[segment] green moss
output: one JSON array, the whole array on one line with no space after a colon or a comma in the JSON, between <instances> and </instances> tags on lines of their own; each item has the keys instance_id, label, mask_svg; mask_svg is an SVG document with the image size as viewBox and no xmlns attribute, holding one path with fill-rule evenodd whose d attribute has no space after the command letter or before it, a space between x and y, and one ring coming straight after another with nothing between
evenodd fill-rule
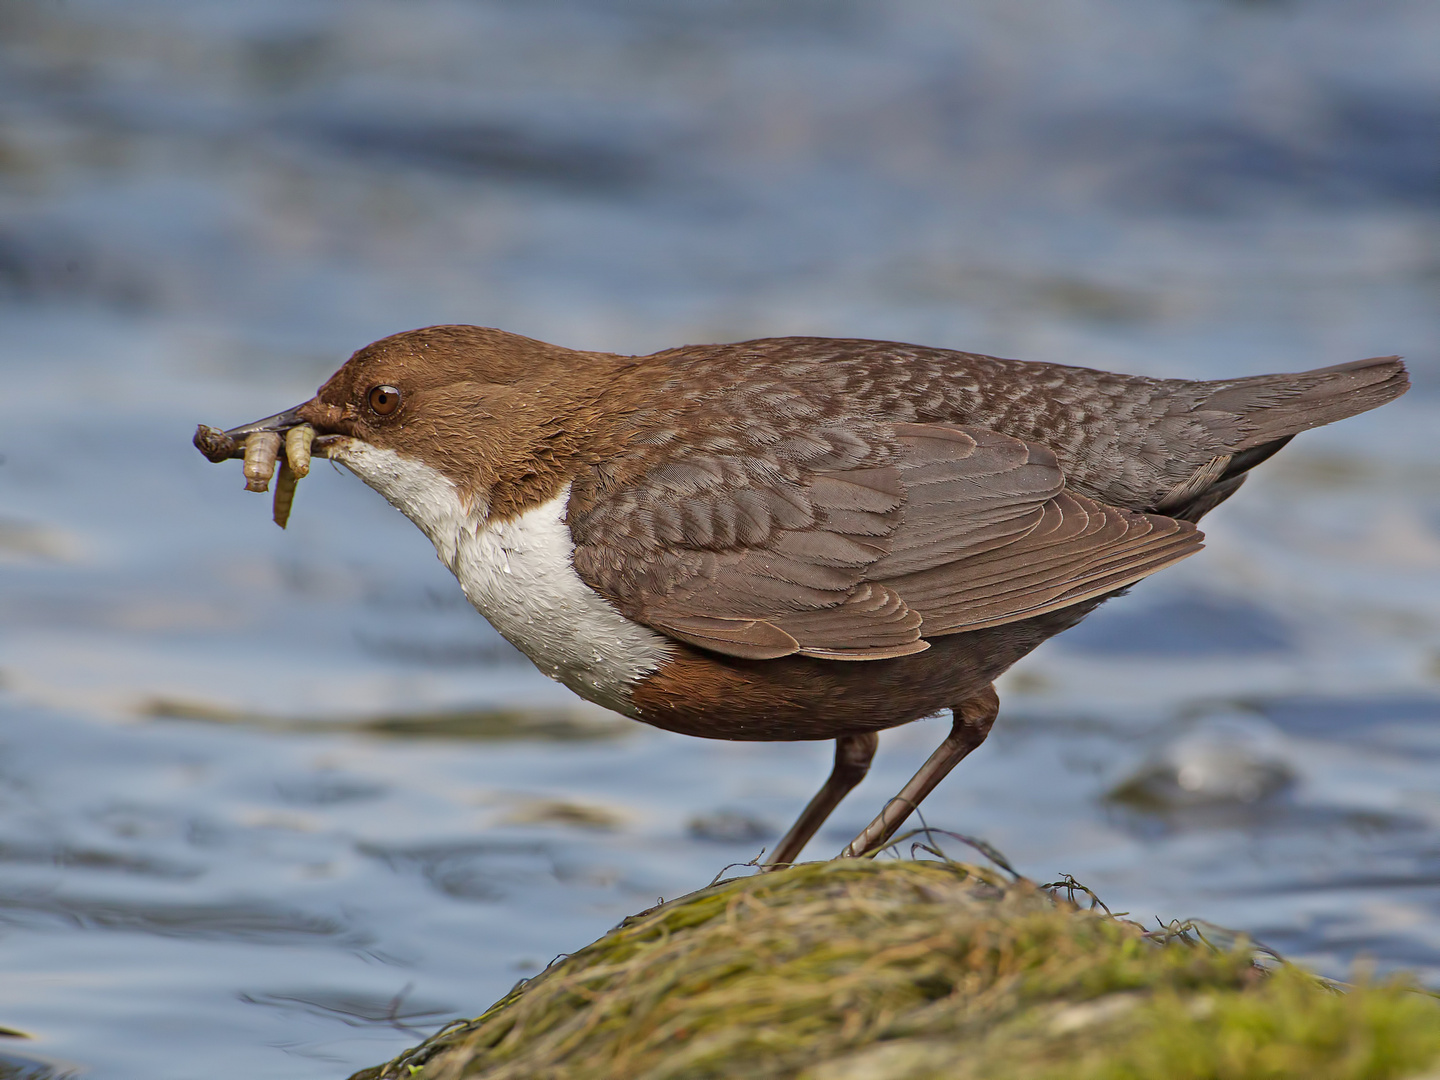
<instances>
[{"instance_id":1,"label":"green moss","mask_svg":"<svg viewBox=\"0 0 1440 1080\"><path fill-rule=\"evenodd\" d=\"M1104 1046L1091 1050L1085 1069L1066 1068L1063 1075L1091 1080L1262 1080L1297 1077L1319 1080L1356 1080L1412 1076L1440 1057L1440 1008L1434 998L1413 993L1396 984L1363 986L1343 993L1317 989L1313 978L1287 967L1248 993L1184 997L1171 993L1158 995Z\"/></svg>"},{"instance_id":2,"label":"green moss","mask_svg":"<svg viewBox=\"0 0 1440 1080\"><path fill-rule=\"evenodd\" d=\"M1295 968L1264 974L1246 946L1214 950L1189 938L1163 943L1136 925L1059 901L1027 882L1006 882L990 871L958 863L844 860L725 882L633 917L603 938L523 984L477 1019L452 1027L387 1065L357 1075L356 1080L487 1078L686 1080L739 1077L844 1080L1014 1077L1075 1080L1377 1080L1410 1076L1440 1057L1440 1001L1397 984L1365 985L1341 994Z\"/></svg>"}]
</instances>

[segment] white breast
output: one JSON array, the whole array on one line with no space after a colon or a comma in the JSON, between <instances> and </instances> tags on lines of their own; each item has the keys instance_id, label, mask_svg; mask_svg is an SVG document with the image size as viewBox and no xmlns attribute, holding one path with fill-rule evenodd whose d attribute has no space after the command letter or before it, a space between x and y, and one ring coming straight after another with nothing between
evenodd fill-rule
<instances>
[{"instance_id":1,"label":"white breast","mask_svg":"<svg viewBox=\"0 0 1440 1080\"><path fill-rule=\"evenodd\" d=\"M579 578L573 567L573 541L564 517L569 495L568 486L555 498L506 522L490 522L486 506L465 506L457 488L445 475L417 461L352 439L329 453L414 521L432 541L442 562L456 575L467 598L496 629L546 673L590 701L633 716L628 691L639 679L656 670L669 652L666 638L629 620Z\"/></svg>"}]
</instances>

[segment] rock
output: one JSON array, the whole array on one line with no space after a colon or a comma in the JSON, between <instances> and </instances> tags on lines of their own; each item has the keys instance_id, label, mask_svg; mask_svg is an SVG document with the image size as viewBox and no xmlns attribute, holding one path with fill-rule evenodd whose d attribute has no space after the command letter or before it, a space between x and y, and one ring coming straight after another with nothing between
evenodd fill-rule
<instances>
[{"instance_id":1,"label":"rock","mask_svg":"<svg viewBox=\"0 0 1440 1080\"><path fill-rule=\"evenodd\" d=\"M1224 950L1180 930L1147 932L1139 925L1074 906L1025 881L954 862L837 860L727 881L630 917L607 935L523 983L475 1020L458 1022L387 1064L358 1073L351 1080L455 1080L459 1078L586 1080L603 1077L834 1080L944 1080L992 1078L1173 1080L1182 1061L1186 1078L1265 1076L1269 1080L1407 1078L1440 1065L1440 1002L1399 983L1359 985L1343 993L1289 964L1268 972L1243 940Z\"/></svg>"}]
</instances>

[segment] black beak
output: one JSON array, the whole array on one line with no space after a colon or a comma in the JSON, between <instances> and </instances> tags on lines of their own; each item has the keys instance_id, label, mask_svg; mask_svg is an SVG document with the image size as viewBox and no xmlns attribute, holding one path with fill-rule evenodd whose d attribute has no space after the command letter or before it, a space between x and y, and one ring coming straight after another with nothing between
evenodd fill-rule
<instances>
[{"instance_id":1,"label":"black beak","mask_svg":"<svg viewBox=\"0 0 1440 1080\"><path fill-rule=\"evenodd\" d=\"M299 415L299 406L269 417L224 431L203 424L198 426L193 441L195 446L211 461L217 463L230 458L242 458L244 454L244 444L248 435L260 432L273 432L281 434L305 422Z\"/></svg>"}]
</instances>

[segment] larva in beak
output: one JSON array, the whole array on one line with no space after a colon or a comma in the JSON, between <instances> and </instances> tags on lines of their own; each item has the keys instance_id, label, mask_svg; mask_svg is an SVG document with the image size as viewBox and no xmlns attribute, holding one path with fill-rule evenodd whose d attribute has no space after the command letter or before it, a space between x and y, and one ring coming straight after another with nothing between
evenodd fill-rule
<instances>
[{"instance_id":1,"label":"larva in beak","mask_svg":"<svg viewBox=\"0 0 1440 1080\"><path fill-rule=\"evenodd\" d=\"M315 441L315 429L308 424L302 424L298 427L293 427L285 433L285 460L289 462L297 480L303 479L310 473L310 444Z\"/></svg>"},{"instance_id":2,"label":"larva in beak","mask_svg":"<svg viewBox=\"0 0 1440 1080\"><path fill-rule=\"evenodd\" d=\"M298 476L285 459L280 459L274 494L272 517L275 523L283 529L286 527L290 513L298 480Z\"/></svg>"},{"instance_id":3,"label":"larva in beak","mask_svg":"<svg viewBox=\"0 0 1440 1080\"><path fill-rule=\"evenodd\" d=\"M274 432L263 431L250 433L245 439L243 472L246 479L246 490L257 492L264 492L268 490L269 481L273 477L281 444L280 435Z\"/></svg>"},{"instance_id":4,"label":"larva in beak","mask_svg":"<svg viewBox=\"0 0 1440 1080\"><path fill-rule=\"evenodd\" d=\"M285 457L280 460L273 505L273 521L283 529L287 525L298 480L308 474L311 460L311 446L316 434L312 426L306 424L290 429L285 436Z\"/></svg>"}]
</instances>

